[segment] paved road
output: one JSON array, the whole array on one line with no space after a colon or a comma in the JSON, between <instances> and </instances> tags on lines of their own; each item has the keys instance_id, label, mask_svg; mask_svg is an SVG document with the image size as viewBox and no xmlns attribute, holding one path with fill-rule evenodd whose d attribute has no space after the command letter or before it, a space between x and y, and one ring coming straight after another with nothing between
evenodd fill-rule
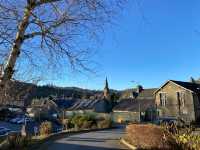
<instances>
[{"instance_id":1,"label":"paved road","mask_svg":"<svg viewBox=\"0 0 200 150\"><path fill-rule=\"evenodd\" d=\"M119 129L106 130L102 131L97 131L88 133L78 134L80 135L75 135L61 139L60 139L49 145L48 150L124 150L128 149L119 143L119 138L123 136L124 132L125 131L121 128L117 128Z\"/></svg>"}]
</instances>

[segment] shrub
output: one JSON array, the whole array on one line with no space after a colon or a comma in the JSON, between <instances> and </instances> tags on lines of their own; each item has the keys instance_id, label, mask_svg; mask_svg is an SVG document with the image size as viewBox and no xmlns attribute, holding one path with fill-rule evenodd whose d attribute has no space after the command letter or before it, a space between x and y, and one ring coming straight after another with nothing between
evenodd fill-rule
<instances>
[{"instance_id":1,"label":"shrub","mask_svg":"<svg viewBox=\"0 0 200 150\"><path fill-rule=\"evenodd\" d=\"M30 144L31 140L31 137L27 136L25 137L18 134L12 134L14 135L9 135L6 142L7 143L3 149L10 150L14 150L18 149L22 150L28 148L26 147Z\"/></svg>"},{"instance_id":2,"label":"shrub","mask_svg":"<svg viewBox=\"0 0 200 150\"><path fill-rule=\"evenodd\" d=\"M179 134L181 135L177 134L179 135L175 135L175 138L177 143L181 150L199 150L200 146L200 135L184 134Z\"/></svg>"},{"instance_id":3,"label":"shrub","mask_svg":"<svg viewBox=\"0 0 200 150\"><path fill-rule=\"evenodd\" d=\"M84 129L88 129L92 128L93 124L93 121L84 121L82 125L83 130Z\"/></svg>"},{"instance_id":4,"label":"shrub","mask_svg":"<svg viewBox=\"0 0 200 150\"><path fill-rule=\"evenodd\" d=\"M48 121L44 121L46 122L42 122L40 126L40 135L50 135L48 134L52 133L52 123Z\"/></svg>"},{"instance_id":5,"label":"shrub","mask_svg":"<svg viewBox=\"0 0 200 150\"><path fill-rule=\"evenodd\" d=\"M76 115L72 117L71 122L74 126L74 127L78 129L81 128L82 124L81 120L82 116L78 115Z\"/></svg>"},{"instance_id":6,"label":"shrub","mask_svg":"<svg viewBox=\"0 0 200 150\"><path fill-rule=\"evenodd\" d=\"M172 132L170 132L169 127L165 128L167 129L169 133L171 133L171 134L175 140L176 141L176 145L173 145L175 150L175 148L181 150L199 150L200 148L200 135L194 135L192 132L192 128L186 128L177 130L179 131L174 133ZM179 128L175 127L176 128L178 129Z\"/></svg>"},{"instance_id":7,"label":"shrub","mask_svg":"<svg viewBox=\"0 0 200 150\"><path fill-rule=\"evenodd\" d=\"M72 119L69 119L67 123L67 129L70 129L75 127L73 123L72 124Z\"/></svg>"},{"instance_id":8,"label":"shrub","mask_svg":"<svg viewBox=\"0 0 200 150\"><path fill-rule=\"evenodd\" d=\"M108 119L101 120L97 122L97 124L98 128L102 129L103 128L110 128L112 124L111 120L107 118Z\"/></svg>"},{"instance_id":9,"label":"shrub","mask_svg":"<svg viewBox=\"0 0 200 150\"><path fill-rule=\"evenodd\" d=\"M192 134L192 130L189 128L180 129L175 126L164 126L162 127L154 125L147 125L135 124L133 125L128 125L126 129L126 135L125 139L131 144L141 149L145 149L168 150L200 150L200 135L196 135Z\"/></svg>"},{"instance_id":10,"label":"shrub","mask_svg":"<svg viewBox=\"0 0 200 150\"><path fill-rule=\"evenodd\" d=\"M97 129L97 125L95 124L94 123L91 127L91 129Z\"/></svg>"},{"instance_id":11,"label":"shrub","mask_svg":"<svg viewBox=\"0 0 200 150\"><path fill-rule=\"evenodd\" d=\"M131 124L133 125L128 125L126 129L126 135L125 139L131 144L141 149L156 149L165 150L172 149L170 144L168 143L175 143L175 141L171 135L162 128L158 126L149 124L144 125L140 124Z\"/></svg>"},{"instance_id":12,"label":"shrub","mask_svg":"<svg viewBox=\"0 0 200 150\"><path fill-rule=\"evenodd\" d=\"M76 115L72 117L69 122L70 125L75 127L77 129L89 129L94 125L96 124L96 121L94 117L90 115Z\"/></svg>"}]
</instances>

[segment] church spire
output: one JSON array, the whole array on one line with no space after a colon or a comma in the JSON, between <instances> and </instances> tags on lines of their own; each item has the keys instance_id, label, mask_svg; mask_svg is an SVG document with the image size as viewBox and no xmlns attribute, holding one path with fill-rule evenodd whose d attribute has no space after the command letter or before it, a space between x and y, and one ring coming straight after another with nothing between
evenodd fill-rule
<instances>
[{"instance_id":1,"label":"church spire","mask_svg":"<svg viewBox=\"0 0 200 150\"><path fill-rule=\"evenodd\" d=\"M109 99L110 93L109 91L109 87L107 77L106 77L104 91L104 98Z\"/></svg>"},{"instance_id":2,"label":"church spire","mask_svg":"<svg viewBox=\"0 0 200 150\"><path fill-rule=\"evenodd\" d=\"M107 88L109 88L108 85L108 81L106 76L105 84L105 88L109 89Z\"/></svg>"}]
</instances>

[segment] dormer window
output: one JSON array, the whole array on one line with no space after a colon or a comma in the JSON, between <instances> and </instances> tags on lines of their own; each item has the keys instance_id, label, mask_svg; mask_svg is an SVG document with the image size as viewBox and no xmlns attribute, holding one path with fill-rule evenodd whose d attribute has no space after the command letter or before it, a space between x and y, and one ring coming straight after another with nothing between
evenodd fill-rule
<instances>
[{"instance_id":1,"label":"dormer window","mask_svg":"<svg viewBox=\"0 0 200 150\"><path fill-rule=\"evenodd\" d=\"M162 93L159 93L160 101L160 106L166 106L167 96L168 95L164 92L160 92Z\"/></svg>"}]
</instances>

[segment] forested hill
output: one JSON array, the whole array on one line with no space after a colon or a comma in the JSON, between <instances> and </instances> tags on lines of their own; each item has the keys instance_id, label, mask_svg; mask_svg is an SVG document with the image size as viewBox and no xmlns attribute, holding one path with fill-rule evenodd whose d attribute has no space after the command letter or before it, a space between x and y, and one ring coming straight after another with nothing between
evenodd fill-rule
<instances>
[{"instance_id":1,"label":"forested hill","mask_svg":"<svg viewBox=\"0 0 200 150\"><path fill-rule=\"evenodd\" d=\"M10 88L9 93L8 91L6 99L4 99L3 104L9 104L22 105L21 103L25 102L24 103L24 105L29 105L34 98L41 98L53 96L54 97L61 98L72 98L85 99L98 98L102 98L103 94L103 90L94 90L84 89L76 87L59 87L51 85L49 85L39 86L34 84L21 82L17 81L12 81L10 85L9 83ZM130 89L127 89L129 90L116 91L118 90L110 90L110 92L113 97L114 94L114 99L127 98L129 98L131 93L134 90Z\"/></svg>"},{"instance_id":2,"label":"forested hill","mask_svg":"<svg viewBox=\"0 0 200 150\"><path fill-rule=\"evenodd\" d=\"M34 84L21 82L17 81L12 81L9 85L10 88L5 101L3 103L11 104L14 100L16 105L17 105L18 101L24 101L26 106L30 104L32 99L37 98L41 98L53 96L53 97L62 98L71 98L86 99L98 97L98 98L103 96L103 89L102 91L98 90L94 90L84 89L76 87L57 87L52 85L48 85L40 86ZM111 94L114 93L117 95L118 95L118 91L114 90L111 90Z\"/></svg>"},{"instance_id":3,"label":"forested hill","mask_svg":"<svg viewBox=\"0 0 200 150\"><path fill-rule=\"evenodd\" d=\"M53 86L46 85L42 86L38 86L34 87L36 88L34 93L34 97L47 97L51 95L52 96L61 97L59 98L65 97L82 98L90 98L90 97L95 95L96 94L101 94L102 92L103 91L98 91L94 90L84 89L76 87L59 87Z\"/></svg>"}]
</instances>

